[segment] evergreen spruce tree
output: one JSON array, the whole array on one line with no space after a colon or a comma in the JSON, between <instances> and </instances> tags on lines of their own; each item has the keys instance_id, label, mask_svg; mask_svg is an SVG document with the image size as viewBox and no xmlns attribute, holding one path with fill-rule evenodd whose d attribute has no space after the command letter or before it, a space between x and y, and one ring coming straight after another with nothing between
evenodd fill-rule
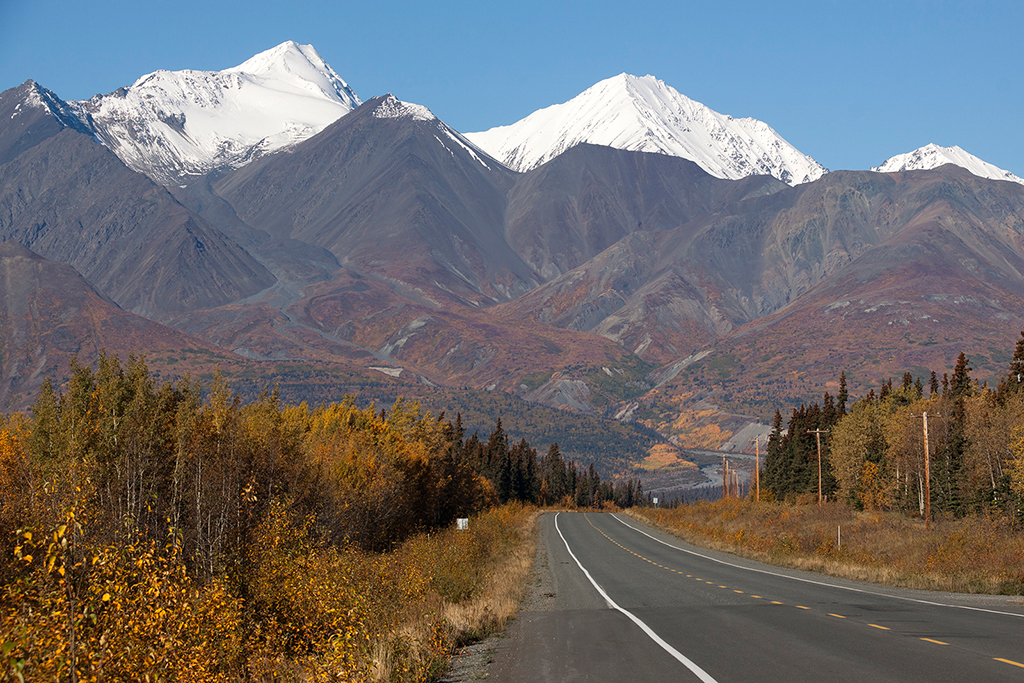
<instances>
[{"instance_id":1,"label":"evergreen spruce tree","mask_svg":"<svg viewBox=\"0 0 1024 683\"><path fill-rule=\"evenodd\" d=\"M840 377L840 384L837 399L839 415L842 416L846 414L846 407L849 396L847 386L847 379L844 371L842 371Z\"/></svg>"},{"instance_id":2,"label":"evergreen spruce tree","mask_svg":"<svg viewBox=\"0 0 1024 683\"><path fill-rule=\"evenodd\" d=\"M1021 332L1021 338L1017 341L1015 351L1006 375L998 388L997 394L1001 401L1019 392L1024 385L1024 329Z\"/></svg>"},{"instance_id":3,"label":"evergreen spruce tree","mask_svg":"<svg viewBox=\"0 0 1024 683\"><path fill-rule=\"evenodd\" d=\"M762 485L780 498L784 496L783 485L783 471L785 467L783 452L783 433L781 412L777 409L774 416L772 430L769 437L765 454L764 469L762 480Z\"/></svg>"},{"instance_id":4,"label":"evergreen spruce tree","mask_svg":"<svg viewBox=\"0 0 1024 683\"><path fill-rule=\"evenodd\" d=\"M971 395L971 379L969 374L972 369L969 365L969 361L962 351L958 357L954 371L953 377L950 382L949 391L950 398L955 400L967 396Z\"/></svg>"}]
</instances>

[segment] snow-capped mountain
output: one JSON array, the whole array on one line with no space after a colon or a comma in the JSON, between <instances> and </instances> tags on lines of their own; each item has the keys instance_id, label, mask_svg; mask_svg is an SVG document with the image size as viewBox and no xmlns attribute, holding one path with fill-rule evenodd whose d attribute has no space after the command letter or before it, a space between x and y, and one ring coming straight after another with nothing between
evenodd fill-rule
<instances>
[{"instance_id":1,"label":"snow-capped mountain","mask_svg":"<svg viewBox=\"0 0 1024 683\"><path fill-rule=\"evenodd\" d=\"M142 77L131 86L70 105L84 124L130 168L145 173L162 184L179 184L191 177L222 168L234 168L265 154L287 148L309 138L360 104L358 97L311 46L288 41L255 56L235 67L217 72L186 70L173 72L161 70Z\"/></svg>"},{"instance_id":2,"label":"snow-capped mountain","mask_svg":"<svg viewBox=\"0 0 1024 683\"><path fill-rule=\"evenodd\" d=\"M772 175L791 185L813 181L828 171L817 162L800 152L765 123L751 118L740 119L718 113L687 97L650 75L642 77L621 74L598 83L570 101L540 110L513 124L466 135L476 145L514 169L524 171L534 168L578 143L585 142L627 150L662 153L694 161L710 174L720 178L737 179L756 174Z\"/></svg>"},{"instance_id":3,"label":"snow-capped mountain","mask_svg":"<svg viewBox=\"0 0 1024 683\"><path fill-rule=\"evenodd\" d=\"M999 168L967 152L958 146L944 147L933 144L929 144L911 152L891 157L879 166L870 170L878 172L897 172L911 170L930 170L946 164L955 164L982 178L1011 181L1024 184L1024 178L1019 177L1008 171Z\"/></svg>"}]
</instances>

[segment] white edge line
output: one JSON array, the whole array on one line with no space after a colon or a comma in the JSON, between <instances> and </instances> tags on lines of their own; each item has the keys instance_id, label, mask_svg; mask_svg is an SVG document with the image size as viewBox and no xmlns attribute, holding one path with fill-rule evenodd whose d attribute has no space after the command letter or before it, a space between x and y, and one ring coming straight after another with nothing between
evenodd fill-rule
<instances>
[{"instance_id":1,"label":"white edge line","mask_svg":"<svg viewBox=\"0 0 1024 683\"><path fill-rule=\"evenodd\" d=\"M611 609L621 612L637 625L644 633L673 657L684 665L704 683L717 683L717 681L695 663L665 641L661 637L642 621L630 612L617 605L595 580L574 554L559 527L557 518L560 513L555 513L554 525L556 529L570 555L590 582L604 599Z\"/></svg>"},{"instance_id":2,"label":"white edge line","mask_svg":"<svg viewBox=\"0 0 1024 683\"><path fill-rule=\"evenodd\" d=\"M958 609L968 610L1020 618L1024 618L1024 614L969 606L952 604L913 598L868 590L864 589L808 579L732 563L677 546L657 538L634 526L625 522L616 514L612 512L611 516L625 526L662 544L685 553L727 566L739 569L821 586L923 604Z\"/></svg>"}]
</instances>

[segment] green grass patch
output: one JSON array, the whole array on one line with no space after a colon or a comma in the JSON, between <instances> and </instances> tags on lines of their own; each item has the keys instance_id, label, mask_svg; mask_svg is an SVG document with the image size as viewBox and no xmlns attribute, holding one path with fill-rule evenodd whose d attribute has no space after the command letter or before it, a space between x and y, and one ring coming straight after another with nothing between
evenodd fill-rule
<instances>
[{"instance_id":1,"label":"green grass patch","mask_svg":"<svg viewBox=\"0 0 1024 683\"><path fill-rule=\"evenodd\" d=\"M550 379L551 373L542 371L529 374L524 376L520 379L520 383L526 386L529 391L535 390L541 386Z\"/></svg>"}]
</instances>

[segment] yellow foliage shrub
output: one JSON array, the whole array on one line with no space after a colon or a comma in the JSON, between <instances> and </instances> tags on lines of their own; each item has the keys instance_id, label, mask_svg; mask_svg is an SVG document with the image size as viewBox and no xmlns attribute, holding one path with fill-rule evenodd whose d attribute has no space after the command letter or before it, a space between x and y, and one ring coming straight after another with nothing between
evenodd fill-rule
<instances>
[{"instance_id":1,"label":"yellow foliage shrub","mask_svg":"<svg viewBox=\"0 0 1024 683\"><path fill-rule=\"evenodd\" d=\"M173 545L158 550L152 543L94 547L84 544L73 513L68 513L65 523L43 534L22 531L16 551L25 568L21 579L5 586L0 619L3 646L10 671L31 680L70 680L73 666L78 681L118 681L161 680L219 681L234 679L235 662L241 651L239 602L226 591L222 582L213 581L204 586L194 586Z\"/></svg>"}]
</instances>

